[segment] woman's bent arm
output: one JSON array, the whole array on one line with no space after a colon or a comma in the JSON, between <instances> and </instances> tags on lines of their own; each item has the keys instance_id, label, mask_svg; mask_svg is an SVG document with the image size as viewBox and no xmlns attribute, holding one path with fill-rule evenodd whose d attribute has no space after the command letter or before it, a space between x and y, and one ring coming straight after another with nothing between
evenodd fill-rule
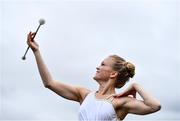
<instances>
[{"instance_id":1,"label":"woman's bent arm","mask_svg":"<svg viewBox=\"0 0 180 121\"><path fill-rule=\"evenodd\" d=\"M127 108L129 113L137 114L142 115L143 115L155 112L161 109L161 106L158 100L153 97L152 95L147 92L138 84L134 84L136 83L132 84L131 88L130 90L134 90L141 96L143 100L141 101L142 100L138 100L134 98L127 97L126 99L126 103L124 105L125 108ZM133 91L129 91L131 92Z\"/></svg>"}]
</instances>

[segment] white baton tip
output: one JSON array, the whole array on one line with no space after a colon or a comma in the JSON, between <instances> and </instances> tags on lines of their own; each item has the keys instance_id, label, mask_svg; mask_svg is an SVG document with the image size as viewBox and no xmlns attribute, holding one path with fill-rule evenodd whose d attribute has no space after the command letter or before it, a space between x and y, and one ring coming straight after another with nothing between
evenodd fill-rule
<instances>
[{"instance_id":1,"label":"white baton tip","mask_svg":"<svg viewBox=\"0 0 180 121\"><path fill-rule=\"evenodd\" d=\"M40 26L41 25L45 24L45 20L44 19L40 19L39 22Z\"/></svg>"}]
</instances>

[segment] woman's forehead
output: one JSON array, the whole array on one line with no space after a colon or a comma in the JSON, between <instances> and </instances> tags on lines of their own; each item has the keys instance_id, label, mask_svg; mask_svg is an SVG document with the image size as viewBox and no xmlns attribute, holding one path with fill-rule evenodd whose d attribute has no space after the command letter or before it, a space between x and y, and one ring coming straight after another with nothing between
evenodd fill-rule
<instances>
[{"instance_id":1,"label":"woman's forehead","mask_svg":"<svg viewBox=\"0 0 180 121\"><path fill-rule=\"evenodd\" d=\"M107 63L112 64L114 62L113 58L109 57L105 58L102 62L103 63Z\"/></svg>"}]
</instances>

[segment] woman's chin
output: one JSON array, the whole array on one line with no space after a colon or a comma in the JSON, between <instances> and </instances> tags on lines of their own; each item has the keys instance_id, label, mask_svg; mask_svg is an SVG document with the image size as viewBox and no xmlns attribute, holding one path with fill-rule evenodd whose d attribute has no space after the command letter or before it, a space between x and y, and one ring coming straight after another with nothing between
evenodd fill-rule
<instances>
[{"instance_id":1,"label":"woman's chin","mask_svg":"<svg viewBox=\"0 0 180 121\"><path fill-rule=\"evenodd\" d=\"M96 77L94 75L93 79L96 80Z\"/></svg>"},{"instance_id":2,"label":"woman's chin","mask_svg":"<svg viewBox=\"0 0 180 121\"><path fill-rule=\"evenodd\" d=\"M97 81L99 79L95 76L92 78Z\"/></svg>"}]
</instances>

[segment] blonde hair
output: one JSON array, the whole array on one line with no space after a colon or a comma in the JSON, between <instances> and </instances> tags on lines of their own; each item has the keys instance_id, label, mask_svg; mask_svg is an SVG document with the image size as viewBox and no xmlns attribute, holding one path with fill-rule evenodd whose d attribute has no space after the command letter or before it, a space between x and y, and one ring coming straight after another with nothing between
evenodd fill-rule
<instances>
[{"instance_id":1,"label":"blonde hair","mask_svg":"<svg viewBox=\"0 0 180 121\"><path fill-rule=\"evenodd\" d=\"M112 66L113 70L117 71L118 73L118 74L115 86L116 88L120 88L124 86L127 81L129 81L129 80L131 77L132 79L135 74L135 67L132 63L125 61L126 60L116 55L110 55L110 56L114 61L113 65Z\"/></svg>"}]
</instances>

